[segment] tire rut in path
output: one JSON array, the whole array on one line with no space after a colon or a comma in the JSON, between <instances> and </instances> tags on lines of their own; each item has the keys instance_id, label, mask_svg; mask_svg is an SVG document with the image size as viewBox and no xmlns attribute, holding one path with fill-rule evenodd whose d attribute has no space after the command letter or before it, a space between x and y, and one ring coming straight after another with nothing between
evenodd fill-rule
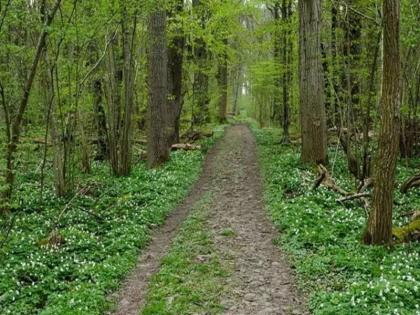
<instances>
[{"instance_id":1,"label":"tire rut in path","mask_svg":"<svg viewBox=\"0 0 420 315\"><path fill-rule=\"evenodd\" d=\"M138 315L140 310L143 308L147 297L149 283L152 277L159 269L161 261L169 250L171 243L189 212L209 189L210 182L209 179L214 168L215 158L218 155L221 139L208 153L205 159L202 172L200 178L194 185L186 199L171 213L162 226L152 233L151 242L142 252L139 256L135 267L125 280L122 285L119 291L109 296L109 300L116 302L116 309L110 314L119 315Z\"/></svg>"},{"instance_id":2,"label":"tire rut in path","mask_svg":"<svg viewBox=\"0 0 420 315\"><path fill-rule=\"evenodd\" d=\"M272 242L277 236L277 232L265 214L262 192L262 184L257 161L255 140L248 127L243 125L236 125L226 129L224 138L209 152L204 165L203 173L187 199L180 205L168 219L163 227L156 232L150 245L139 258L136 268L128 278L120 291L115 297L118 301L117 314L137 314L144 305L147 294L147 289L151 276L158 271L160 262L170 247L171 242L189 211L205 192L211 192L213 196L209 218L209 227L215 238L215 246L225 264L232 265L233 272L226 281L226 290L223 295L222 303L226 308L225 315L252 315L303 314L303 307L298 296L292 271L288 265L285 257ZM223 236L225 230L233 230L234 237Z\"/></svg>"},{"instance_id":3,"label":"tire rut in path","mask_svg":"<svg viewBox=\"0 0 420 315\"><path fill-rule=\"evenodd\" d=\"M230 278L227 293L222 302L226 307L225 315L302 314L303 310L295 285L294 277L285 257L272 242L279 235L266 215L263 202L262 182L257 161L255 139L247 126L238 125L227 129L225 139L220 145L213 174L218 174L212 178L212 188L214 196L214 203L211 208L209 223L215 237L216 248L220 251L222 258L234 265L234 271ZM223 231L227 229L234 231L236 237L228 238L223 236Z\"/></svg>"}]
</instances>

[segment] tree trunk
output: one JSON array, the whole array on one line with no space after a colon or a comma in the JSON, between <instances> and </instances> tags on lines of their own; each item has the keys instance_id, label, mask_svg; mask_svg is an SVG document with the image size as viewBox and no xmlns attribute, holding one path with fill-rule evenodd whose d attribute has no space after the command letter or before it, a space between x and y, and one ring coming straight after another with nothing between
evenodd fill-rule
<instances>
[{"instance_id":1,"label":"tree trunk","mask_svg":"<svg viewBox=\"0 0 420 315\"><path fill-rule=\"evenodd\" d=\"M364 115L363 140L363 157L362 180L370 177L371 167L371 159L369 150L370 142L369 133L371 126L371 112L373 105L374 94L376 97L375 85L378 60L380 48L380 43L382 32L378 32L376 44L374 50L374 54L372 63L370 71L369 84L368 93L369 91L366 108Z\"/></svg>"},{"instance_id":2,"label":"tree trunk","mask_svg":"<svg viewBox=\"0 0 420 315\"><path fill-rule=\"evenodd\" d=\"M335 3L331 3L331 14L331 61L330 68L331 82L328 87L331 89L330 94L330 100L329 102L331 110L331 125L336 128L337 124L337 120L336 118L339 110L338 107L339 102L338 95L338 88L339 90L337 71L338 66L337 55L337 35L338 21L337 17L338 13Z\"/></svg>"},{"instance_id":3,"label":"tree trunk","mask_svg":"<svg viewBox=\"0 0 420 315\"><path fill-rule=\"evenodd\" d=\"M137 22L136 15L128 17L127 9L126 9L122 0L121 5L122 15L126 16L126 20L121 21L121 31L118 37L116 33L109 34L110 48L108 53L106 91L108 106L107 114L108 128L107 138L108 144L107 148L113 174L117 176L126 176L130 174L132 161L132 121L134 102L135 79L133 57L135 53L134 40ZM126 22L131 19L133 22Z\"/></svg>"},{"instance_id":4,"label":"tree trunk","mask_svg":"<svg viewBox=\"0 0 420 315\"><path fill-rule=\"evenodd\" d=\"M133 27L132 31L123 21L122 24L123 56L124 63L123 68L123 90L124 96L122 124L120 143L120 158L119 175L126 176L130 174L131 170L132 151L131 132L134 97L134 68L133 63L134 41L133 39L135 35L136 25L136 17L134 17ZM123 12L126 12L125 8Z\"/></svg>"},{"instance_id":5,"label":"tree trunk","mask_svg":"<svg viewBox=\"0 0 420 315\"><path fill-rule=\"evenodd\" d=\"M300 82L300 113L302 140L302 147L301 158L303 162L314 163L327 163L327 144L326 117L324 101L324 84L321 60L320 41L321 7L320 0L299 0L300 22L300 36L299 40L300 48L299 52L300 58L299 68Z\"/></svg>"},{"instance_id":6,"label":"tree trunk","mask_svg":"<svg viewBox=\"0 0 420 315\"><path fill-rule=\"evenodd\" d=\"M109 40L111 42L107 58L106 94L107 98L107 107L108 143L109 157L112 171L114 175L119 175L120 166L119 153L119 142L121 130L122 113L121 112L121 87L123 84L123 72L120 58L119 57L119 49L118 45L119 41L117 34L108 34Z\"/></svg>"},{"instance_id":7,"label":"tree trunk","mask_svg":"<svg viewBox=\"0 0 420 315\"><path fill-rule=\"evenodd\" d=\"M239 99L239 95L241 87L241 79L242 69L240 65L237 70L235 72L235 77L233 85L233 93L234 97L233 104L233 109L232 111L235 116L239 114L239 108L238 103Z\"/></svg>"},{"instance_id":8,"label":"tree trunk","mask_svg":"<svg viewBox=\"0 0 420 315\"><path fill-rule=\"evenodd\" d=\"M55 193L59 197L64 197L71 192L73 184L71 180L72 161L71 157L75 147L74 138L74 134L76 123L74 112L65 113L63 114L62 104L57 67L48 71L48 80L44 83L48 83L45 88L48 91L46 101L52 103L51 107L50 132L53 150L53 160L54 182Z\"/></svg>"},{"instance_id":9,"label":"tree trunk","mask_svg":"<svg viewBox=\"0 0 420 315\"><path fill-rule=\"evenodd\" d=\"M195 40L193 52L194 57L197 68L196 72L194 73L193 92L193 97L195 110L192 123L194 125L201 125L210 122L209 103L210 105L209 90L208 60L207 44L202 37ZM204 29L207 21L207 11L206 4L201 0L193 0L192 3L193 7L193 11L195 11L196 17L201 22L201 28Z\"/></svg>"},{"instance_id":10,"label":"tree trunk","mask_svg":"<svg viewBox=\"0 0 420 315\"><path fill-rule=\"evenodd\" d=\"M273 52L274 64L277 68L278 72L276 74L274 81L275 88L273 102L273 108L272 117L271 117L273 121L279 122L281 118L281 93L282 89L281 64L282 60L281 59L282 53L281 40L284 35L281 35L280 30L280 21L281 9L280 0L276 0L273 6L272 12L274 20L275 26L273 37L274 42L273 47L274 51Z\"/></svg>"},{"instance_id":11,"label":"tree trunk","mask_svg":"<svg viewBox=\"0 0 420 315\"><path fill-rule=\"evenodd\" d=\"M291 41L289 29L289 5L286 0L283 0L282 5L282 18L287 29L283 33L283 46L282 48L283 52L282 56L283 68L283 105L282 126L283 130L282 143L287 144L290 142L289 135L289 128L290 122L289 113L290 109L289 82L289 69L291 65L289 63L289 41Z\"/></svg>"},{"instance_id":12,"label":"tree trunk","mask_svg":"<svg viewBox=\"0 0 420 315\"><path fill-rule=\"evenodd\" d=\"M228 98L228 57L226 51L228 43L227 39L224 40L224 51L219 64L218 73L219 100L219 112L218 119L219 123L225 123L226 121L227 104Z\"/></svg>"},{"instance_id":13,"label":"tree trunk","mask_svg":"<svg viewBox=\"0 0 420 315\"><path fill-rule=\"evenodd\" d=\"M166 162L169 158L168 127L168 108L167 104L168 82L168 59L167 50L166 27L166 12L159 8L152 12L149 18L149 73L148 77L149 83L149 95L148 118L149 127L148 130L148 163L149 167L156 167Z\"/></svg>"},{"instance_id":14,"label":"tree trunk","mask_svg":"<svg viewBox=\"0 0 420 315\"><path fill-rule=\"evenodd\" d=\"M52 119L50 123L50 127L51 137L53 148L53 159L54 181L54 186L57 197L63 197L67 194L66 175L66 157L64 144L62 141L63 136L59 133L54 119Z\"/></svg>"},{"instance_id":15,"label":"tree trunk","mask_svg":"<svg viewBox=\"0 0 420 315\"><path fill-rule=\"evenodd\" d=\"M358 148L362 146L352 137L357 131L357 124L356 124L361 113L360 106L360 87L358 75L358 69L360 69L360 58L361 48L360 44L361 32L361 19L359 15L351 10L346 15L346 19L342 22L342 26L345 38L342 52L343 58L342 89L344 92L346 109L342 109L344 114L343 120L348 131L347 134L347 157L354 157L358 165L357 172L353 172L357 180L362 178L362 171L359 166L364 164L363 163L358 156L362 155L357 153ZM353 6L355 2L354 0L350 0L349 5ZM352 161L348 160L348 164L351 165Z\"/></svg>"},{"instance_id":16,"label":"tree trunk","mask_svg":"<svg viewBox=\"0 0 420 315\"><path fill-rule=\"evenodd\" d=\"M172 35L168 49L168 93L169 95L168 104L171 123L171 134L169 137L170 144L180 143L180 119L182 110L183 100L182 90L183 82L183 61L184 55L185 37L180 26L177 26L174 31L176 33ZM184 6L184 2L181 0L176 3L170 14L176 16L182 13Z\"/></svg>"},{"instance_id":17,"label":"tree trunk","mask_svg":"<svg viewBox=\"0 0 420 315\"><path fill-rule=\"evenodd\" d=\"M359 81L357 77L357 69L359 68L359 64L361 49L360 41L361 37L361 20L360 15L350 10L347 15L347 20L344 24L344 30L346 41L345 43L346 47L343 53L345 57L346 68L348 69L347 80L348 104L357 110L358 108L360 96L359 97L360 91ZM353 6L356 2L353 0L349 1L349 5Z\"/></svg>"},{"instance_id":18,"label":"tree trunk","mask_svg":"<svg viewBox=\"0 0 420 315\"><path fill-rule=\"evenodd\" d=\"M15 155L20 138L21 128L24 115L26 111L31 91L43 50L45 46L49 27L53 21L56 13L57 12L62 0L57 0L51 10L49 15L46 18L42 32L39 36L35 53L30 69L23 88L23 94L20 100L18 110L16 116L10 124L11 128L8 132L10 132L10 140L7 146L6 153L6 172L5 181L7 186L3 194L4 199L9 200L12 196L14 185L15 175L14 171L15 163ZM9 209L0 209L5 212Z\"/></svg>"},{"instance_id":19,"label":"tree trunk","mask_svg":"<svg viewBox=\"0 0 420 315\"><path fill-rule=\"evenodd\" d=\"M392 240L392 214L395 180L395 172L399 146L399 142L400 92L400 54L399 41L400 9L398 0L384 0L383 4L384 20L384 46L382 96L380 114L379 142L374 173L374 180L375 184L373 194L372 210L370 214L366 231L364 237L365 244L389 244Z\"/></svg>"},{"instance_id":20,"label":"tree trunk","mask_svg":"<svg viewBox=\"0 0 420 315\"><path fill-rule=\"evenodd\" d=\"M97 137L97 144L96 160L101 161L108 159L109 157L108 140L106 118L105 112L103 104L102 91L102 82L99 78L92 83L93 100L94 118L95 118Z\"/></svg>"}]
</instances>

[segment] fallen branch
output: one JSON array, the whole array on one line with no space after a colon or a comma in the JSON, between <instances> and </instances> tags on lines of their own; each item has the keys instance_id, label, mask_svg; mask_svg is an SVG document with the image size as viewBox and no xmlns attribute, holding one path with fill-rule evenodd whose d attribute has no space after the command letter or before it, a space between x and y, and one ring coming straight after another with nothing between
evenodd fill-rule
<instances>
[{"instance_id":1,"label":"fallen branch","mask_svg":"<svg viewBox=\"0 0 420 315\"><path fill-rule=\"evenodd\" d=\"M400 227L394 227L392 230L393 237L395 241L399 243L416 241L420 241L420 217L414 217L411 222L404 226Z\"/></svg>"},{"instance_id":2,"label":"fallen branch","mask_svg":"<svg viewBox=\"0 0 420 315\"><path fill-rule=\"evenodd\" d=\"M343 203L343 202L351 200L360 199L363 201L366 215L368 218L368 210L370 207L370 203L367 197L370 197L371 193L364 192L367 188L373 186L373 181L370 179L364 180L359 187L357 193L350 193L346 191L336 184L334 180L331 176L326 167L321 164L318 165L319 176L316 180L314 184L313 189L318 188L322 183L326 187L338 193L344 197L337 199L337 202Z\"/></svg>"},{"instance_id":3,"label":"fallen branch","mask_svg":"<svg viewBox=\"0 0 420 315\"><path fill-rule=\"evenodd\" d=\"M354 199L359 199L363 202L363 206L365 213L366 218L370 217L369 216L370 203L367 197L369 197L372 195L369 193L355 193L355 194L335 200L340 203L344 203L345 201L356 200Z\"/></svg>"},{"instance_id":4,"label":"fallen branch","mask_svg":"<svg viewBox=\"0 0 420 315\"><path fill-rule=\"evenodd\" d=\"M402 185L400 189L401 193L406 193L412 188L416 187L420 187L420 174L418 174L410 178L405 182Z\"/></svg>"},{"instance_id":5,"label":"fallen branch","mask_svg":"<svg viewBox=\"0 0 420 315\"><path fill-rule=\"evenodd\" d=\"M371 177L360 182L360 185L358 186L357 191L358 193L362 193L368 189L369 188L373 187L374 183L373 179Z\"/></svg>"},{"instance_id":6,"label":"fallen branch","mask_svg":"<svg viewBox=\"0 0 420 315\"><path fill-rule=\"evenodd\" d=\"M350 194L349 193L337 185L334 180L331 176L326 167L319 163L318 168L319 176L316 180L314 184L313 189L317 188L322 184L326 187L342 195L343 196L347 196Z\"/></svg>"},{"instance_id":7,"label":"fallen branch","mask_svg":"<svg viewBox=\"0 0 420 315\"><path fill-rule=\"evenodd\" d=\"M181 137L187 141L192 142L193 142L197 141L201 139L208 138L213 136L213 132L205 132L199 131L189 130Z\"/></svg>"},{"instance_id":8,"label":"fallen branch","mask_svg":"<svg viewBox=\"0 0 420 315\"><path fill-rule=\"evenodd\" d=\"M357 194L350 195L337 199L337 202L343 202L352 200L356 199L360 199L368 197L372 196L371 195L370 193L355 193Z\"/></svg>"},{"instance_id":9,"label":"fallen branch","mask_svg":"<svg viewBox=\"0 0 420 315\"><path fill-rule=\"evenodd\" d=\"M171 149L175 151L178 150L183 150L187 151L194 150L200 150L201 148L201 146L200 145L196 145L187 143L188 144L175 144L171 146Z\"/></svg>"},{"instance_id":10,"label":"fallen branch","mask_svg":"<svg viewBox=\"0 0 420 315\"><path fill-rule=\"evenodd\" d=\"M420 210L414 210L412 211L403 213L398 216L400 217L404 217L411 216L411 220L413 221L417 219L420 219Z\"/></svg>"}]
</instances>

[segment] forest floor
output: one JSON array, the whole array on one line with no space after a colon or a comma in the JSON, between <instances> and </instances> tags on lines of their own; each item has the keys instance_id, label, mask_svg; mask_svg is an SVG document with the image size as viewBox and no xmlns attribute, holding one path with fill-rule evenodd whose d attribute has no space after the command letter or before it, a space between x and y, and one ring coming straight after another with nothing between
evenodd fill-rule
<instances>
[{"instance_id":1,"label":"forest floor","mask_svg":"<svg viewBox=\"0 0 420 315\"><path fill-rule=\"evenodd\" d=\"M115 314L219 314L251 315L266 314L304 314L303 298L299 297L293 272L289 266L286 257L273 242L278 237L277 232L264 211L262 181L257 160L255 139L248 127L243 125L237 125L227 128L224 138L219 141L208 154L201 177L186 200L176 209L166 222L154 235L151 244L140 256L136 267L126 280L120 291L112 297L118 302Z\"/></svg>"},{"instance_id":2,"label":"forest floor","mask_svg":"<svg viewBox=\"0 0 420 315\"><path fill-rule=\"evenodd\" d=\"M361 237L366 226L367 212L362 201L356 200L343 203L336 200L341 196L336 192L322 186L317 189L313 189L317 174L315 168L300 163L300 144L282 145L279 140L282 136L281 130L274 128L259 129L254 127L253 132L257 140L259 161L264 181L264 196L266 211L274 224L281 233L275 243L287 254L296 274L299 287L307 298L307 304L311 314L318 315L340 314L363 315L381 314L420 315L420 292L418 284L420 280L420 242L401 243L397 242L390 247L364 245ZM399 189L400 184L418 172L419 159L399 159L397 170L393 221L394 227L406 226L411 219L409 213L415 209L420 209L419 191L414 189L403 195ZM347 159L337 144L329 146L330 163L328 167L337 185L350 192L355 191L358 183L348 169Z\"/></svg>"}]
</instances>

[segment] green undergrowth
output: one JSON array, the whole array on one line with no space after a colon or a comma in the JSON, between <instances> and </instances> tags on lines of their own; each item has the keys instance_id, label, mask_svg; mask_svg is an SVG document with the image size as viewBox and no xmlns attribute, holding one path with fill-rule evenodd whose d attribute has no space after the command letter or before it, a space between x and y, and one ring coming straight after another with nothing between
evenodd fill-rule
<instances>
[{"instance_id":1,"label":"green undergrowth","mask_svg":"<svg viewBox=\"0 0 420 315\"><path fill-rule=\"evenodd\" d=\"M161 223L178 202L184 198L193 182L197 179L205 153L222 134L222 130L218 129L214 138L210 138L202 142L202 151L181 151L173 153L169 162L162 169L150 170L142 163L136 164L130 177L117 178L110 175L109 167L103 164L95 164L91 175L78 178L80 187L88 187L72 198L66 199L56 198L51 187L47 183L42 200L40 198L36 169L19 174L17 198L18 209L9 217L0 218L0 314L72 314L101 314L111 306L106 296L117 289L122 279L134 266L139 252L149 241L150 231ZM58 233L51 243L51 232L56 225Z\"/></svg>"},{"instance_id":2,"label":"green undergrowth","mask_svg":"<svg viewBox=\"0 0 420 315\"><path fill-rule=\"evenodd\" d=\"M265 197L268 210L275 224L282 233L278 241L282 248L290 254L291 262L296 269L302 289L309 293L309 306L313 314L367 315L376 314L420 314L420 243L414 243L397 245L389 249L382 247L366 246L361 243L361 235L366 223L366 214L361 205L356 201L343 205L336 202L337 194L322 187L316 190L312 190L316 170L309 170L299 163L299 148L278 145L281 134L275 130L255 130L259 154L265 180ZM410 219L400 214L420 208L419 191L412 190L408 195L396 194L396 205L394 213L394 224L401 227ZM343 156L334 149L330 152L331 168L333 167L333 175L339 185L351 191L354 187L354 183L348 173ZM418 160L411 163L399 162L397 179L399 183L416 172L415 166Z\"/></svg>"},{"instance_id":3,"label":"green undergrowth","mask_svg":"<svg viewBox=\"0 0 420 315\"><path fill-rule=\"evenodd\" d=\"M150 290L147 303L142 313L143 315L216 314L222 313L223 307L220 303L224 285L223 279L228 275L228 269L222 265L213 244L212 236L208 229L207 219L208 215L208 209L211 198L209 194L196 204L192 213L183 225L180 232L174 241L171 250L163 260L160 270L154 277L150 285Z\"/></svg>"}]
</instances>

